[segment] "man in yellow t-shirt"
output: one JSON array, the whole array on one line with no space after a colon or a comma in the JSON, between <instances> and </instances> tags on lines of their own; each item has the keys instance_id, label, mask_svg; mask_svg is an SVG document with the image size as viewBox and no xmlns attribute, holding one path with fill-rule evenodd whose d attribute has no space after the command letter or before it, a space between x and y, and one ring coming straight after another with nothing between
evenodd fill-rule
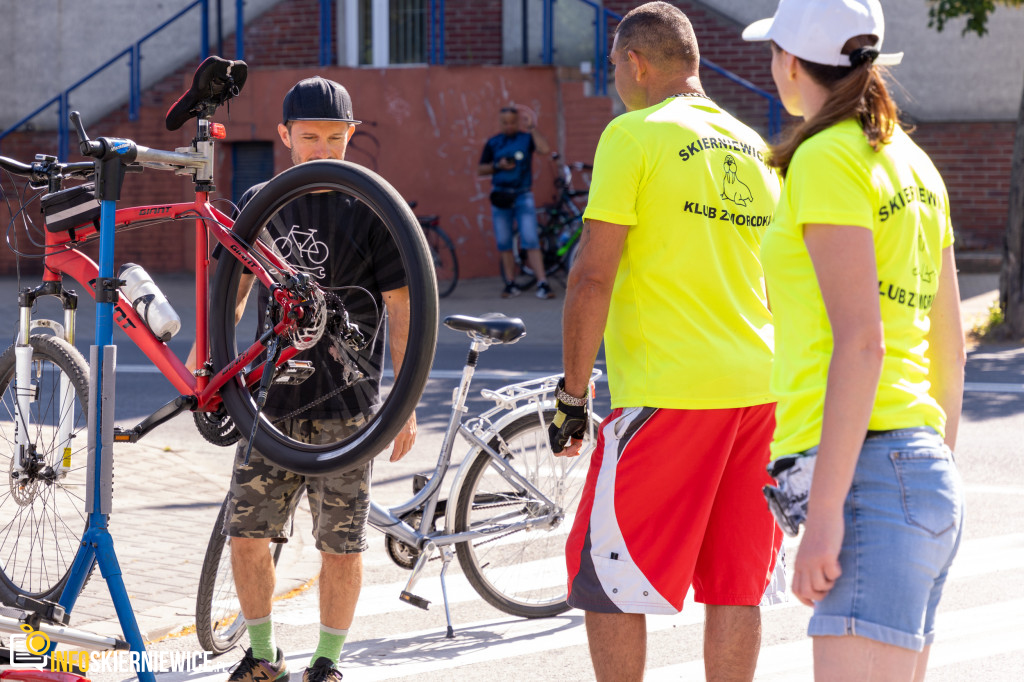
<instances>
[{"instance_id":1,"label":"man in yellow t-shirt","mask_svg":"<svg viewBox=\"0 0 1024 682\"><path fill-rule=\"evenodd\" d=\"M678 613L692 583L697 601L706 603L705 657L708 674L729 669L751 680L756 666L760 628L759 606L770 582L782 536L759 492L770 480L766 472L774 420L769 388L774 333L759 259L760 241L773 215L780 191L779 177L765 163L766 146L758 135L705 97L698 75L699 53L687 16L666 2L651 2L634 9L618 24L611 54L617 90L628 111L606 127L598 146L579 256L570 274L563 320L564 379L557 394L559 411L549 431L554 452L576 455L586 410L582 397L604 334L613 412L603 424L584 494L566 547L570 605L585 610L590 649L598 679L640 679L645 665L646 613Z\"/></svg>"}]
</instances>

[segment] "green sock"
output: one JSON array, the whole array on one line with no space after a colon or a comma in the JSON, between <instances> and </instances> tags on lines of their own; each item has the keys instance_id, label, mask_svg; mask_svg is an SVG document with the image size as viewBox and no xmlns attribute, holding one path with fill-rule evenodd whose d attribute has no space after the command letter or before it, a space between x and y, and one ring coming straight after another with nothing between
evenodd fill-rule
<instances>
[{"instance_id":1,"label":"green sock","mask_svg":"<svg viewBox=\"0 0 1024 682\"><path fill-rule=\"evenodd\" d=\"M347 629L343 630L331 628L321 624L318 646L313 653L310 662L310 667L320 657L328 658L331 662L336 664L338 662L342 648L348 633Z\"/></svg>"},{"instance_id":2,"label":"green sock","mask_svg":"<svg viewBox=\"0 0 1024 682\"><path fill-rule=\"evenodd\" d=\"M263 618L252 620L246 620L246 626L250 641L252 651L255 658L269 661L273 663L277 661L277 648L274 639L273 627L271 616L269 615Z\"/></svg>"}]
</instances>

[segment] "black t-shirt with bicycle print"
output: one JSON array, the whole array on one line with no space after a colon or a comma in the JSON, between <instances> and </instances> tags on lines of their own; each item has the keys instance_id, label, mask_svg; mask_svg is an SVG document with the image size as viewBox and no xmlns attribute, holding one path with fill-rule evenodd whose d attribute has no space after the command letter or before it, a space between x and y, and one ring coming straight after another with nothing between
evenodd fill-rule
<instances>
[{"instance_id":1,"label":"black t-shirt with bicycle print","mask_svg":"<svg viewBox=\"0 0 1024 682\"><path fill-rule=\"evenodd\" d=\"M340 298L352 322L371 343L358 353L327 332L314 347L296 354L295 359L311 361L316 371L299 385L273 384L264 410L269 418L348 420L372 415L380 406L379 390L386 338L385 311L382 293L407 286L400 255L387 227L366 205L350 196L335 191L301 196L279 211L268 224L266 229L276 248L296 270L307 273L322 287ZM258 280L259 329L265 329L269 292ZM238 211L267 183L251 187L239 200Z\"/></svg>"}]
</instances>

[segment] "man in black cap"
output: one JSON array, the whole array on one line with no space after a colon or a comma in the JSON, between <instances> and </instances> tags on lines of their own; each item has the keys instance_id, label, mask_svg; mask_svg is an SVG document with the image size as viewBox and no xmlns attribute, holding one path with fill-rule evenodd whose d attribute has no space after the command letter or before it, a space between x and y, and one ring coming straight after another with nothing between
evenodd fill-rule
<instances>
[{"instance_id":1,"label":"man in black cap","mask_svg":"<svg viewBox=\"0 0 1024 682\"><path fill-rule=\"evenodd\" d=\"M283 653L274 643L271 613L275 571L267 540L285 536L284 527L305 484L313 516L316 545L321 552L320 595L321 626L319 643L303 676L304 682L332 682L342 679L336 665L353 616L362 581L361 552L366 549L365 528L368 512L371 462L353 471L322 476L302 476L275 466L253 449L246 464L244 442L236 452L224 532L229 536L235 585L252 645L228 679L241 682L267 682L288 677ZM342 193L326 192L303 196L284 208L267 226L277 244L296 229L316 239L313 247L291 249L287 260L342 297L353 323L363 328L376 329L380 310L387 310L387 334L396 373L400 369L408 337L409 297L401 259L387 229L367 206ZM383 334L353 358L341 356L328 336L296 358L313 362L315 373L299 385L274 385L263 412L284 422L277 427L316 442L337 441L360 427L380 403L379 386L384 347ZM318 76L298 82L286 95L278 132L295 165L318 159L343 159L355 126L350 95L342 85ZM395 462L409 451L417 434L414 414L395 440L390 459ZM254 277L248 273L239 288L238 319ZM352 358L366 376L353 384L349 370ZM269 292L260 284L260 327ZM240 198L239 210L262 188L258 184ZM310 406L296 416L296 406Z\"/></svg>"}]
</instances>

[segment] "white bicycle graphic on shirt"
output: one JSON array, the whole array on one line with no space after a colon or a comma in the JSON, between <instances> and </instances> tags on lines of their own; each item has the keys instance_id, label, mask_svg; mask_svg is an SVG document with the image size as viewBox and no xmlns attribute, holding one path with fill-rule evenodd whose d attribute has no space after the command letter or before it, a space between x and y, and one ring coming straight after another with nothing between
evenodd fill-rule
<instances>
[{"instance_id":1,"label":"white bicycle graphic on shirt","mask_svg":"<svg viewBox=\"0 0 1024 682\"><path fill-rule=\"evenodd\" d=\"M296 255L308 262L319 264L323 263L330 254L326 243L316 240L314 235L318 230L312 229L306 231L300 230L298 225L294 225L286 236L278 237L274 242L275 247L279 250L283 258L291 259L293 248L296 252Z\"/></svg>"}]
</instances>

